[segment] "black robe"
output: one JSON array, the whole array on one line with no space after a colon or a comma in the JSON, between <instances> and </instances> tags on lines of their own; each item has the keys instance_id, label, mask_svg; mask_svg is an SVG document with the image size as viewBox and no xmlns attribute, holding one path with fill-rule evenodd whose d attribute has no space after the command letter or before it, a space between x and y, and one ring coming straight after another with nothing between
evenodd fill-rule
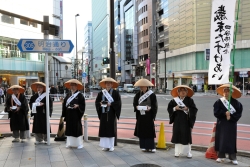
<instances>
[{"instance_id":1,"label":"black robe","mask_svg":"<svg viewBox=\"0 0 250 167\"><path fill-rule=\"evenodd\" d=\"M82 118L85 111L85 99L81 92L73 99L68 106L66 105L67 99L71 97L72 93L68 93L65 99L64 98L63 106L62 117L65 117L64 120L66 123L66 128L65 135L68 136L78 137L83 135L82 124ZM75 105L73 104L78 104L79 106L78 108L74 109L67 108L71 105ZM75 94L77 92L76 90Z\"/></svg>"},{"instance_id":2,"label":"black robe","mask_svg":"<svg viewBox=\"0 0 250 167\"><path fill-rule=\"evenodd\" d=\"M29 130L28 118L27 117L29 109L27 101L24 95L20 93L19 100L21 103L20 110L17 112L10 111L11 104L11 100L12 96L8 96L5 107L5 112L8 112L8 116L10 120L10 127L11 131L18 130L22 131ZM13 105L15 105L16 104L14 100L13 101Z\"/></svg>"},{"instance_id":3,"label":"black robe","mask_svg":"<svg viewBox=\"0 0 250 167\"><path fill-rule=\"evenodd\" d=\"M33 126L32 133L36 133L47 134L47 128L46 109L46 96L39 102L41 103L45 104L44 105L36 107L36 113L32 113L31 111L31 116L34 116L33 122ZM29 105L32 111L32 105L36 100L39 96L37 92L36 94L31 97L30 100ZM53 102L50 96L49 97L49 106L50 114L49 112L50 117L51 117L53 110ZM51 133L51 130L50 131Z\"/></svg>"},{"instance_id":4,"label":"black robe","mask_svg":"<svg viewBox=\"0 0 250 167\"><path fill-rule=\"evenodd\" d=\"M135 113L136 111L136 124L134 132L134 136L136 136L140 138L154 138L156 137L154 121L155 120L158 108L158 106L156 96L153 92L148 98L150 98L151 102L151 108L149 111L145 111L145 115L141 115L139 110L137 110L138 102L139 98L144 94L142 93L140 97L141 90L135 96L133 101L134 111ZM146 101L147 99L143 100Z\"/></svg>"},{"instance_id":5,"label":"black robe","mask_svg":"<svg viewBox=\"0 0 250 167\"><path fill-rule=\"evenodd\" d=\"M180 110L173 111L173 108L177 106L177 104L174 99L171 100L168 105L169 118L170 118L169 124L172 124L173 122L173 130L171 142L177 144L184 144L182 145L192 144L192 139L191 132L195 122L198 109L197 109L195 104L192 98L188 97L185 97L183 101L183 102L189 109L189 111L187 115L184 111Z\"/></svg>"},{"instance_id":6,"label":"black robe","mask_svg":"<svg viewBox=\"0 0 250 167\"><path fill-rule=\"evenodd\" d=\"M237 122L241 117L243 108L241 103L235 99L231 98L231 105L235 108L236 112L234 114L230 114L230 120L227 120L225 114L228 110L223 104L220 99L215 102L213 108L214 106L214 115L217 119L216 131L215 136L215 150L224 153L232 154L237 153L236 143L237 137Z\"/></svg>"},{"instance_id":7,"label":"black robe","mask_svg":"<svg viewBox=\"0 0 250 167\"><path fill-rule=\"evenodd\" d=\"M98 93L95 103L97 113L100 121L99 130L99 137L115 137L116 135L116 118L119 120L122 105L120 95L118 91L114 90L113 89L112 96L114 102L111 103L110 110L106 113L102 113L102 108L100 103L102 100L102 95L103 95L102 91ZM109 101L106 98L105 96L105 101Z\"/></svg>"}]
</instances>

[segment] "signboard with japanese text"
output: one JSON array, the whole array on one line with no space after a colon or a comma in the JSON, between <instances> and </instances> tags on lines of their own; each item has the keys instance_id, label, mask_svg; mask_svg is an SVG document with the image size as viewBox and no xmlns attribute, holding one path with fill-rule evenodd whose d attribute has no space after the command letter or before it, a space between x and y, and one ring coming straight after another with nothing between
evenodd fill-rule
<instances>
[{"instance_id":1,"label":"signboard with japanese text","mask_svg":"<svg viewBox=\"0 0 250 167\"><path fill-rule=\"evenodd\" d=\"M231 63L230 58L230 54L233 44L234 25L235 15L235 6L236 0L213 0L212 5L211 27L210 44L210 58L208 80L208 84L221 84L228 83L229 81L229 71Z\"/></svg>"},{"instance_id":2,"label":"signboard with japanese text","mask_svg":"<svg viewBox=\"0 0 250 167\"><path fill-rule=\"evenodd\" d=\"M20 51L23 52L43 53L70 53L74 47L74 46L71 41L72 40L63 40L37 39L20 39L17 45Z\"/></svg>"}]
</instances>

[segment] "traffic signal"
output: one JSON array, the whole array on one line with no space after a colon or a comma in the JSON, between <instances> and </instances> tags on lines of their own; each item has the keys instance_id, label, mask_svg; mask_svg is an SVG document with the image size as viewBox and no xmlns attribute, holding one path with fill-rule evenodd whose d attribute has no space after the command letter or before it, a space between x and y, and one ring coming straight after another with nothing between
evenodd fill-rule
<instances>
[{"instance_id":1,"label":"traffic signal","mask_svg":"<svg viewBox=\"0 0 250 167\"><path fill-rule=\"evenodd\" d=\"M109 64L109 58L107 57L105 58L103 58L103 64Z\"/></svg>"}]
</instances>

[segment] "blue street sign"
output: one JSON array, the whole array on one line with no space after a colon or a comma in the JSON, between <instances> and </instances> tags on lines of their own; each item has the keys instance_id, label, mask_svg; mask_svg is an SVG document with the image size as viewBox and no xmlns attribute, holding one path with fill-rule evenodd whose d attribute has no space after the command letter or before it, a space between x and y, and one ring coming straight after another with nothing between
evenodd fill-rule
<instances>
[{"instance_id":1,"label":"blue street sign","mask_svg":"<svg viewBox=\"0 0 250 167\"><path fill-rule=\"evenodd\" d=\"M64 40L40 39L20 39L17 45L20 51L23 52L43 53L69 53L73 50L74 46L71 40Z\"/></svg>"},{"instance_id":2,"label":"blue street sign","mask_svg":"<svg viewBox=\"0 0 250 167\"><path fill-rule=\"evenodd\" d=\"M86 78L87 75L86 72L83 72L82 74L82 78Z\"/></svg>"}]
</instances>

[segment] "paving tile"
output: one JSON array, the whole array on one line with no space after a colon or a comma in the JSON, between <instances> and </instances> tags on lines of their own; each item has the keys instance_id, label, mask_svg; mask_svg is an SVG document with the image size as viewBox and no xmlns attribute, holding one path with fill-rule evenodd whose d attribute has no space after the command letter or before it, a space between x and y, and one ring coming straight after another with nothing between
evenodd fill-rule
<instances>
[{"instance_id":1,"label":"paving tile","mask_svg":"<svg viewBox=\"0 0 250 167\"><path fill-rule=\"evenodd\" d=\"M80 167L81 166L82 167L82 165L80 161L78 160L69 160L71 161L66 161L67 166Z\"/></svg>"},{"instance_id":2,"label":"paving tile","mask_svg":"<svg viewBox=\"0 0 250 167\"><path fill-rule=\"evenodd\" d=\"M97 165L98 167L100 166L96 163L94 159L90 157L91 158L85 158L80 160L81 164L85 167L86 166L90 167L92 165Z\"/></svg>"},{"instance_id":3,"label":"paving tile","mask_svg":"<svg viewBox=\"0 0 250 167\"><path fill-rule=\"evenodd\" d=\"M123 159L127 164L131 165L140 164L141 162L132 156L123 156L119 158Z\"/></svg>"},{"instance_id":4,"label":"paving tile","mask_svg":"<svg viewBox=\"0 0 250 167\"><path fill-rule=\"evenodd\" d=\"M19 160L15 159L11 160L7 160L5 163L4 167L9 167L20 166L20 158Z\"/></svg>"},{"instance_id":5,"label":"paving tile","mask_svg":"<svg viewBox=\"0 0 250 167\"><path fill-rule=\"evenodd\" d=\"M60 161L64 161L64 159L62 155L51 155L50 157L50 161L53 162Z\"/></svg>"},{"instance_id":6,"label":"paving tile","mask_svg":"<svg viewBox=\"0 0 250 167\"><path fill-rule=\"evenodd\" d=\"M8 161L10 159L21 159L22 155L22 153L17 154L19 153L9 153L8 158L7 157Z\"/></svg>"},{"instance_id":7,"label":"paving tile","mask_svg":"<svg viewBox=\"0 0 250 167\"><path fill-rule=\"evenodd\" d=\"M50 163L43 163L41 164L36 164L36 167L52 167Z\"/></svg>"},{"instance_id":8,"label":"paving tile","mask_svg":"<svg viewBox=\"0 0 250 167\"><path fill-rule=\"evenodd\" d=\"M60 161L56 162L51 162L51 167L67 167L66 162L64 161Z\"/></svg>"},{"instance_id":9,"label":"paving tile","mask_svg":"<svg viewBox=\"0 0 250 167\"><path fill-rule=\"evenodd\" d=\"M4 165L6 161L4 160L0 160L0 166L4 166Z\"/></svg>"}]
</instances>

